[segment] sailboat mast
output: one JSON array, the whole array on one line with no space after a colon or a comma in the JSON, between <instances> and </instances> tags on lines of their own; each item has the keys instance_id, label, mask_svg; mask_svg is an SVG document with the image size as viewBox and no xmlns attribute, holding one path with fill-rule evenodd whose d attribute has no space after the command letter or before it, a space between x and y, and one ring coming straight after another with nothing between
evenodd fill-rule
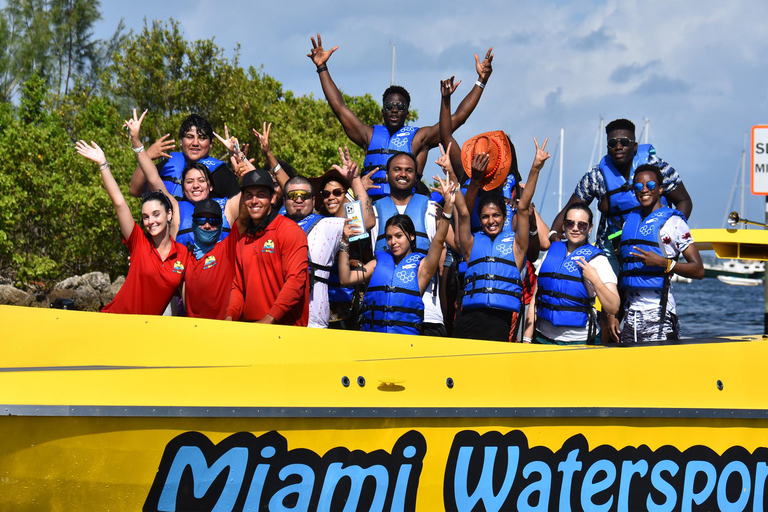
<instances>
[{"instance_id":1,"label":"sailboat mast","mask_svg":"<svg viewBox=\"0 0 768 512\"><path fill-rule=\"evenodd\" d=\"M649 138L650 122L649 118L644 118L644 144L648 144L649 142Z\"/></svg>"},{"instance_id":2,"label":"sailboat mast","mask_svg":"<svg viewBox=\"0 0 768 512\"><path fill-rule=\"evenodd\" d=\"M741 171L741 187L740 208L739 212L741 216L746 216L745 207L745 185L746 163L747 141L748 134L745 132L744 138L744 142L742 154Z\"/></svg>"},{"instance_id":3,"label":"sailboat mast","mask_svg":"<svg viewBox=\"0 0 768 512\"><path fill-rule=\"evenodd\" d=\"M563 181L563 160L564 138L564 128L561 128L560 134L559 165L559 181L558 204L558 212L562 211Z\"/></svg>"},{"instance_id":4,"label":"sailboat mast","mask_svg":"<svg viewBox=\"0 0 768 512\"><path fill-rule=\"evenodd\" d=\"M391 74L391 80L390 85L394 85L395 83L395 44L393 41L392 45Z\"/></svg>"}]
</instances>

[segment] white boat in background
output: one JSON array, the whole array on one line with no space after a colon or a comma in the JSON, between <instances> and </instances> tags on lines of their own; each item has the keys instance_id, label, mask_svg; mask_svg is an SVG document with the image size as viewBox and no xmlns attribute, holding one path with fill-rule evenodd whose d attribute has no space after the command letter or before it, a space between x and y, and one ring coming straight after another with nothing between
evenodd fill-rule
<instances>
[{"instance_id":1,"label":"white boat in background","mask_svg":"<svg viewBox=\"0 0 768 512\"><path fill-rule=\"evenodd\" d=\"M727 259L716 265L704 263L705 273L705 277L714 277L727 276L745 278L759 278L765 273L765 262L751 260Z\"/></svg>"},{"instance_id":2,"label":"white boat in background","mask_svg":"<svg viewBox=\"0 0 768 512\"><path fill-rule=\"evenodd\" d=\"M692 283L693 280L690 278L684 277L677 274L673 274L671 281L673 283L685 283L687 284Z\"/></svg>"},{"instance_id":3,"label":"white boat in background","mask_svg":"<svg viewBox=\"0 0 768 512\"><path fill-rule=\"evenodd\" d=\"M743 277L738 277L723 275L718 275L717 278L720 281L726 284L738 286L757 286L763 284L763 279Z\"/></svg>"}]
</instances>

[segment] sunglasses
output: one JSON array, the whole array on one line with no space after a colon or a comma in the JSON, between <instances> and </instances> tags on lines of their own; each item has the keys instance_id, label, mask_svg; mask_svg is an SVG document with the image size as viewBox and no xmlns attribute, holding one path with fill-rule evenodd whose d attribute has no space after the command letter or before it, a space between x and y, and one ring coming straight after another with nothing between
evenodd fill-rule
<instances>
[{"instance_id":1,"label":"sunglasses","mask_svg":"<svg viewBox=\"0 0 768 512\"><path fill-rule=\"evenodd\" d=\"M566 230L572 230L576 226L580 232L584 232L588 230L589 226L588 222L580 221L576 222L576 221L570 219L566 219L564 222L564 226Z\"/></svg>"},{"instance_id":2,"label":"sunglasses","mask_svg":"<svg viewBox=\"0 0 768 512\"><path fill-rule=\"evenodd\" d=\"M309 191L299 190L294 190L287 193L286 192L286 196L293 201L297 201L299 198L303 201L307 201L311 198L311 194Z\"/></svg>"},{"instance_id":3,"label":"sunglasses","mask_svg":"<svg viewBox=\"0 0 768 512\"><path fill-rule=\"evenodd\" d=\"M196 225L203 226L207 223L214 227L216 227L222 224L222 219L217 217L194 217L193 219Z\"/></svg>"},{"instance_id":4,"label":"sunglasses","mask_svg":"<svg viewBox=\"0 0 768 512\"><path fill-rule=\"evenodd\" d=\"M612 138L608 139L607 144L609 148L616 148L620 143L622 147L628 147L633 142L631 138L625 137L619 138Z\"/></svg>"},{"instance_id":5,"label":"sunglasses","mask_svg":"<svg viewBox=\"0 0 768 512\"><path fill-rule=\"evenodd\" d=\"M331 194L336 197L340 197L344 194L344 190L340 188L335 189L331 191L327 190L323 190L322 189L321 194L324 199L330 198Z\"/></svg>"},{"instance_id":6,"label":"sunglasses","mask_svg":"<svg viewBox=\"0 0 768 512\"><path fill-rule=\"evenodd\" d=\"M644 184L642 183L634 183L634 187L635 191L639 193L643 191L644 187L647 187L648 191L652 191L656 188L656 184L657 185L655 181L649 181Z\"/></svg>"},{"instance_id":7,"label":"sunglasses","mask_svg":"<svg viewBox=\"0 0 768 512\"><path fill-rule=\"evenodd\" d=\"M407 109L408 108L408 104L401 102L393 103L395 102L388 102L384 103L384 110L389 111L391 111L396 108L399 111L403 111Z\"/></svg>"}]
</instances>

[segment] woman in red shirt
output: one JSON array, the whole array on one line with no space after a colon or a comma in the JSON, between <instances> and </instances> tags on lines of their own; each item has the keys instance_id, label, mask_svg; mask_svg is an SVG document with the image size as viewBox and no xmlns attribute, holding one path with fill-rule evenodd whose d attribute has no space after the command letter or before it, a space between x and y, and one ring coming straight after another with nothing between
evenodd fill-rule
<instances>
[{"instance_id":1,"label":"woman in red shirt","mask_svg":"<svg viewBox=\"0 0 768 512\"><path fill-rule=\"evenodd\" d=\"M90 145L82 140L76 143L76 152L98 164L106 190L114 206L124 242L128 248L131 258L131 265L125 282L113 301L106 305L101 311L115 313L161 315L181 282L187 262L188 250L171 237L171 222L175 214L168 198L162 192L153 192L144 196L142 200L141 216L144 233L134 219L132 213L111 173L110 168L103 151L94 141ZM150 158L145 153L139 158Z\"/></svg>"}]
</instances>

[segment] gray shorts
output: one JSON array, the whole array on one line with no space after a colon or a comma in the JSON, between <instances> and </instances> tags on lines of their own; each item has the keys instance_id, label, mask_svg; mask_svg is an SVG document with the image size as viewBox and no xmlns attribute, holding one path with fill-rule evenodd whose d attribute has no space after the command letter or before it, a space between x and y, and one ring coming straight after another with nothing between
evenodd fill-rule
<instances>
[{"instance_id":1,"label":"gray shorts","mask_svg":"<svg viewBox=\"0 0 768 512\"><path fill-rule=\"evenodd\" d=\"M635 311L631 310L627 311L624 321L624 325L621 334L621 343L628 343L658 341L664 341L670 339L680 339L680 324L678 320L677 315L668 311L662 325L659 309L651 309Z\"/></svg>"}]
</instances>

